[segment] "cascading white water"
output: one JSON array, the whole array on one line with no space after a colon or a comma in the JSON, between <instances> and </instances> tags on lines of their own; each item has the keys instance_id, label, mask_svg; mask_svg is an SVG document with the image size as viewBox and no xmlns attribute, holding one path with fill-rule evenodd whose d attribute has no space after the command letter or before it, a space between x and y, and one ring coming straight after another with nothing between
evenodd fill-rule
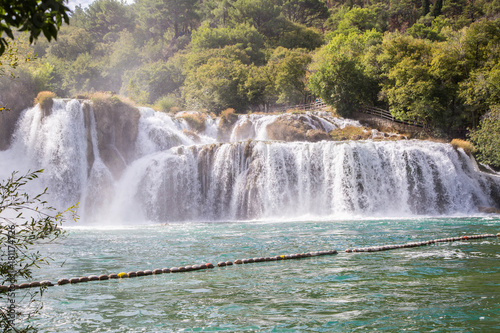
<instances>
[{"instance_id":1,"label":"cascading white water","mask_svg":"<svg viewBox=\"0 0 500 333\"><path fill-rule=\"evenodd\" d=\"M126 207L147 219L158 221L211 220L233 220L263 218L289 218L303 216L330 217L355 215L360 216L406 216L422 214L430 215L465 213L475 212L478 205L492 206L491 192L499 190L498 183L476 172L465 153L456 151L449 145L419 141L377 142L335 142L301 143L259 142L255 142L175 148L146 157L133 163L120 183L122 188L132 184L126 192L122 191L124 205L115 208ZM125 210L122 218L129 216L129 212Z\"/></svg>"},{"instance_id":2,"label":"cascading white water","mask_svg":"<svg viewBox=\"0 0 500 333\"><path fill-rule=\"evenodd\" d=\"M10 151L0 152L0 166L4 169L45 168L44 182L57 206L61 208L81 201L80 209L84 222L106 223L130 221L136 223L143 221L213 221L279 218L338 218L353 216L403 216L477 213L477 206L497 206L496 200L500 197L500 179L475 171L473 162L462 150L456 151L450 145L423 141L396 141L294 142L256 141L265 138L265 124L273 121L277 116L241 116L236 125L251 122L253 128L251 136L238 138L234 131L231 140L254 139L246 142L217 143L217 121L208 117L205 132L201 133L198 145L184 131L189 128L185 121L141 107L133 158L119 174L113 173L100 155L96 119L91 111L86 122L81 102L56 100L52 112L44 118L38 106L27 110L20 119ZM339 127L351 123L325 116L315 115L301 121L311 121L310 126Z\"/></svg>"}]
</instances>

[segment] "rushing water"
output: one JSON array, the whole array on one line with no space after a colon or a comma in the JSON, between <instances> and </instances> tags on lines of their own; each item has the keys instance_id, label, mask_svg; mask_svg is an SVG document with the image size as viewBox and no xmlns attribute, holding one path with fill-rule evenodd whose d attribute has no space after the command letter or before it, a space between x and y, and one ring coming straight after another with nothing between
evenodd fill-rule
<instances>
[{"instance_id":1,"label":"rushing water","mask_svg":"<svg viewBox=\"0 0 500 333\"><path fill-rule=\"evenodd\" d=\"M299 115L241 115L228 136L219 131L218 120L206 117L203 130L194 135L185 119L161 113L145 108L125 117L112 110L99 111L96 118L91 106L76 100L56 100L50 114L43 117L39 106L26 110L19 122L11 148L6 152L0 152L0 177L12 170L46 168L42 183L49 188L50 203L62 209L80 202L80 214L84 223L105 224L133 223L138 220L161 222L246 220L260 219L305 218L337 219L341 217L351 217L475 214L480 206L500 207L500 177L478 172L474 162L461 149L455 150L448 144L412 140L393 141L295 142L268 141L267 126L281 118L300 123L310 129L327 131L345 126L360 126L358 122L332 117L326 113Z\"/></svg>"},{"instance_id":2,"label":"rushing water","mask_svg":"<svg viewBox=\"0 0 500 333\"><path fill-rule=\"evenodd\" d=\"M96 274L125 272L253 257L332 249L339 249L339 255L229 266L210 270L84 283L51 287L44 295L44 309L36 323L41 325L43 332L180 332L207 331L288 332L404 331L423 332L497 332L500 328L500 292L499 239L488 239L436 244L430 246L372 253L344 253L344 248L375 245L393 244L478 233L496 233L500 231L500 218L477 218L368 219L315 222L191 223L116 229L69 229L67 237L43 248L56 261L36 272L37 278L54 280Z\"/></svg>"}]
</instances>

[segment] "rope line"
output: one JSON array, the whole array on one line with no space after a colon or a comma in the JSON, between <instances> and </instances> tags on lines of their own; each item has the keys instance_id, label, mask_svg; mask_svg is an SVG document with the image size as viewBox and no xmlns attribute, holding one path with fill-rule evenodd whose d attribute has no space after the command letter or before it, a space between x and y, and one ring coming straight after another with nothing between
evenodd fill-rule
<instances>
[{"instance_id":1,"label":"rope line","mask_svg":"<svg viewBox=\"0 0 500 333\"><path fill-rule=\"evenodd\" d=\"M177 267L140 271L121 272L117 274L111 274L93 275L68 279L64 278L58 280L57 285L73 284L94 281L101 281L113 279L120 279L163 274L187 272L208 269L212 269L216 266L210 263L196 265L190 265ZM344 251L348 253L375 252L432 245L438 243L461 241L479 239L500 237L500 233L496 234L486 234L436 239L419 242L413 242L402 244L367 247L355 248L349 248ZM281 255L269 257L260 257L241 259L236 259L234 262L230 261L221 261L216 264L220 267L270 261L275 261L297 259L329 255L334 255L338 253L335 249L326 251L321 251ZM17 289L21 289L44 286L50 287L55 285L51 282L45 279L44 281L9 285L11 286L0 285L0 292L7 292Z\"/></svg>"}]
</instances>

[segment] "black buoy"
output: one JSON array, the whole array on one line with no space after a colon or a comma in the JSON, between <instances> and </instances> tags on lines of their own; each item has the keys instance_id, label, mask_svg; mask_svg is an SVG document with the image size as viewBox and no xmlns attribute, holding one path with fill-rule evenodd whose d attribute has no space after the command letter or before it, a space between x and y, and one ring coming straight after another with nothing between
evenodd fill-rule
<instances>
[{"instance_id":1,"label":"black buoy","mask_svg":"<svg viewBox=\"0 0 500 333\"><path fill-rule=\"evenodd\" d=\"M163 273L162 269L154 269L153 272L154 276L155 275L163 274Z\"/></svg>"},{"instance_id":2,"label":"black buoy","mask_svg":"<svg viewBox=\"0 0 500 333\"><path fill-rule=\"evenodd\" d=\"M148 276L153 274L154 273L150 270L145 270L144 273L145 276Z\"/></svg>"},{"instance_id":3,"label":"black buoy","mask_svg":"<svg viewBox=\"0 0 500 333\"><path fill-rule=\"evenodd\" d=\"M223 262L218 262L217 266L219 267L223 267L227 265L226 262L222 261Z\"/></svg>"},{"instance_id":4,"label":"black buoy","mask_svg":"<svg viewBox=\"0 0 500 333\"><path fill-rule=\"evenodd\" d=\"M226 265L229 266L233 265L233 262L229 261L226 261Z\"/></svg>"},{"instance_id":5,"label":"black buoy","mask_svg":"<svg viewBox=\"0 0 500 333\"><path fill-rule=\"evenodd\" d=\"M234 264L241 264L244 262L240 259L238 259L234 261Z\"/></svg>"},{"instance_id":6,"label":"black buoy","mask_svg":"<svg viewBox=\"0 0 500 333\"><path fill-rule=\"evenodd\" d=\"M167 274L171 272L169 268L163 268L162 271L164 274Z\"/></svg>"},{"instance_id":7,"label":"black buoy","mask_svg":"<svg viewBox=\"0 0 500 333\"><path fill-rule=\"evenodd\" d=\"M98 281L99 279L99 277L95 275L91 275L88 277L89 281Z\"/></svg>"},{"instance_id":8,"label":"black buoy","mask_svg":"<svg viewBox=\"0 0 500 333\"><path fill-rule=\"evenodd\" d=\"M170 272L172 273L176 273L180 272L179 268L177 267L172 267L171 269L170 267Z\"/></svg>"},{"instance_id":9,"label":"black buoy","mask_svg":"<svg viewBox=\"0 0 500 333\"><path fill-rule=\"evenodd\" d=\"M44 280L40 282L40 285L43 286L48 286L46 287L54 286L54 285L51 281L45 280Z\"/></svg>"},{"instance_id":10,"label":"black buoy","mask_svg":"<svg viewBox=\"0 0 500 333\"><path fill-rule=\"evenodd\" d=\"M119 278L118 275L119 274L113 273L108 275L109 279L117 279Z\"/></svg>"},{"instance_id":11,"label":"black buoy","mask_svg":"<svg viewBox=\"0 0 500 333\"><path fill-rule=\"evenodd\" d=\"M137 273L137 272L132 271L127 273L127 277L131 278L134 277L138 276ZM137 271L140 272L142 271Z\"/></svg>"},{"instance_id":12,"label":"black buoy","mask_svg":"<svg viewBox=\"0 0 500 333\"><path fill-rule=\"evenodd\" d=\"M18 287L19 289L23 289L28 288L30 287L30 283L21 283Z\"/></svg>"},{"instance_id":13,"label":"black buoy","mask_svg":"<svg viewBox=\"0 0 500 333\"><path fill-rule=\"evenodd\" d=\"M109 276L105 274L101 274L103 275L99 275L98 278L100 281L108 280L109 278Z\"/></svg>"},{"instance_id":14,"label":"black buoy","mask_svg":"<svg viewBox=\"0 0 500 333\"><path fill-rule=\"evenodd\" d=\"M144 271L140 270L138 271L136 271L136 276L144 276L145 275Z\"/></svg>"},{"instance_id":15,"label":"black buoy","mask_svg":"<svg viewBox=\"0 0 500 333\"><path fill-rule=\"evenodd\" d=\"M80 277L79 280L79 282L88 282L89 280L89 278L85 276L84 277Z\"/></svg>"},{"instance_id":16,"label":"black buoy","mask_svg":"<svg viewBox=\"0 0 500 333\"><path fill-rule=\"evenodd\" d=\"M72 284L79 283L80 281L80 279L78 278L73 278L69 279L69 282Z\"/></svg>"}]
</instances>

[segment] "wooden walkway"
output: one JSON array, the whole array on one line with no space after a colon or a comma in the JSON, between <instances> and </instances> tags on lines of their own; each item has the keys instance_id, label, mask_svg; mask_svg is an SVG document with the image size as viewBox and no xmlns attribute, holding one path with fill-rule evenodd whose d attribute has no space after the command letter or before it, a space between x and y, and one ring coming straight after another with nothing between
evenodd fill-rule
<instances>
[{"instance_id":1,"label":"wooden walkway","mask_svg":"<svg viewBox=\"0 0 500 333\"><path fill-rule=\"evenodd\" d=\"M422 128L425 127L425 124L417 121L402 121L395 118L390 112L390 111L375 107L374 107L365 106L360 108L359 112L376 116L377 117L397 123L412 126L418 127Z\"/></svg>"}]
</instances>

